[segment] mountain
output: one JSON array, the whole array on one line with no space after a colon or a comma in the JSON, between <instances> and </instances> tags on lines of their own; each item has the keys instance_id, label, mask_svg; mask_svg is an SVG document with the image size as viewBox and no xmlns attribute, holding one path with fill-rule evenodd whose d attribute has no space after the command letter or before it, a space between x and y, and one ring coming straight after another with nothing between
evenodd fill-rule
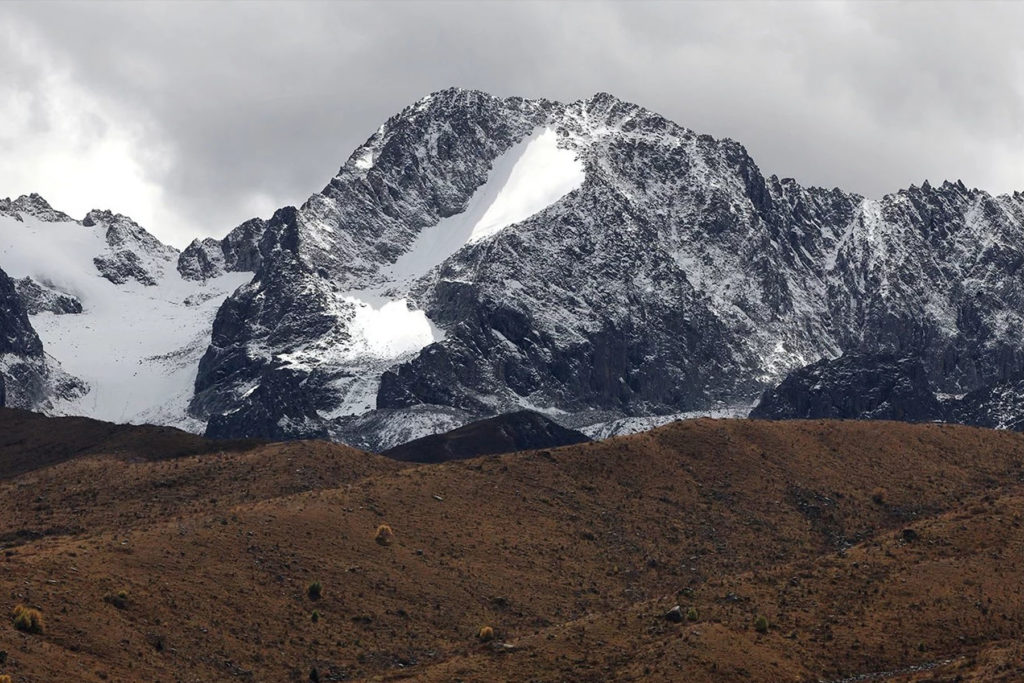
<instances>
[{"instance_id":1,"label":"mountain","mask_svg":"<svg viewBox=\"0 0 1024 683\"><path fill-rule=\"evenodd\" d=\"M518 411L475 422L445 433L426 436L407 442L383 452L382 455L396 460L421 463L435 463L519 451L554 448L591 441L586 435L563 427L542 415L529 411Z\"/></svg>"},{"instance_id":2,"label":"mountain","mask_svg":"<svg viewBox=\"0 0 1024 683\"><path fill-rule=\"evenodd\" d=\"M178 250L164 244L130 218L108 211L92 210L79 222L52 208L41 196L33 195L0 201L0 266L14 279L0 278L5 307L0 327L9 338L0 372L5 376L7 405L59 415L83 415L119 422L151 422L202 431L206 425L187 415L199 360L208 345L213 318L222 300L234 288L251 278L251 273L222 273L198 282L182 278L177 270Z\"/></svg>"},{"instance_id":3,"label":"mountain","mask_svg":"<svg viewBox=\"0 0 1024 683\"><path fill-rule=\"evenodd\" d=\"M1023 434L954 426L886 422L693 420L607 441L433 465L412 465L322 441L243 445L210 441L168 428L117 427L79 418L54 418L0 410L0 587L8 612L19 603L42 611L43 633L25 633L5 623L0 671L19 681L277 681L402 680L660 681L1019 680L1024 661ZM376 529L386 522L394 532L388 543L375 542ZM45 457L54 446L81 449L68 457ZM36 466L26 471L6 467L11 456ZM496 632L489 643L477 637L483 625ZM754 628L758 615L768 621L764 634ZM681 623L665 618L678 604Z\"/></svg>"},{"instance_id":4,"label":"mountain","mask_svg":"<svg viewBox=\"0 0 1024 683\"><path fill-rule=\"evenodd\" d=\"M345 163L327 185L299 207L282 207L269 218L246 221L220 240L195 241L176 259L125 224L120 241L90 244L89 277L99 269L118 291L153 291L117 307L129 311L159 291L168 292L160 320L185 316L157 346L128 324L101 324L143 338L131 361L152 376L143 400L111 401L100 388L137 377L123 365L101 376L74 362L49 325L70 334L80 316L37 314L32 320L49 352L96 389L93 403L79 402L69 409L98 417L179 425L214 437L329 438L374 451L504 413L532 409L568 428L599 434L694 414L743 414L792 370L848 354L916 360L934 393L956 396L1013 381L1024 372L1024 286L1017 275L1024 260L1024 194L993 196L959 183L913 186L877 200L764 175L739 143L694 132L605 92L571 103L497 96L453 88L429 95L387 120ZM40 225L69 226L58 242L81 238L81 228L101 229L112 217L70 223L28 197L4 203L0 239ZM18 264L0 250L0 265L21 280ZM59 286L56 292L79 298L77 289Z\"/></svg>"},{"instance_id":5,"label":"mountain","mask_svg":"<svg viewBox=\"0 0 1024 683\"><path fill-rule=\"evenodd\" d=\"M1023 261L1024 196L994 197L959 183L925 184L875 200L764 176L740 144L692 132L651 112L603 93L569 104L450 90L430 95L389 120L350 158L326 187L300 207L280 209L267 223L254 280L227 299L214 324L212 344L201 361L191 411L215 436L330 437L377 449L391 447L387 434L367 434L367 416L386 410L393 422L412 412L428 431L431 410L448 425L519 409L539 410L571 428L628 417L747 407L792 369L848 351L917 357L937 390L957 394L1006 379L1022 369L1022 288L1015 274Z\"/></svg>"}]
</instances>

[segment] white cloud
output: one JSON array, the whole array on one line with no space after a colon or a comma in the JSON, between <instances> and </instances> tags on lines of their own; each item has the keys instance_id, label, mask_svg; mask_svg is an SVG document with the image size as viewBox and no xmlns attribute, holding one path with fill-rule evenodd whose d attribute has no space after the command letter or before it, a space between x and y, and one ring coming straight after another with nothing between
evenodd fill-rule
<instances>
[{"instance_id":1,"label":"white cloud","mask_svg":"<svg viewBox=\"0 0 1024 683\"><path fill-rule=\"evenodd\" d=\"M0 118L4 123L0 137L0 190L12 196L34 192L41 193L55 207L79 218L92 208L108 208L131 216L144 226L162 226L163 236L179 243L188 229L177 215L166 207L162 188L152 180L152 174L169 161L169 155L128 112L119 109L115 103L106 102L73 81L70 70L58 64L30 34L17 34L9 26L3 33L6 63L14 73L19 65L33 72L30 84L0 80Z\"/></svg>"},{"instance_id":2,"label":"white cloud","mask_svg":"<svg viewBox=\"0 0 1024 683\"><path fill-rule=\"evenodd\" d=\"M353 150L389 116L427 92L454 85L513 95L570 101L603 90L646 106L691 129L740 140L764 172L875 196L926 180L956 179L998 193L1024 187L1024 48L1016 36L1024 22L1024 3L579 3L438 2L424 3L89 3L0 3L0 117L0 194L39 191L63 209L78 213L95 204L130 213L161 237L180 245L196 235L223 235L236 224L286 204L297 204L324 185Z\"/></svg>"}]
</instances>

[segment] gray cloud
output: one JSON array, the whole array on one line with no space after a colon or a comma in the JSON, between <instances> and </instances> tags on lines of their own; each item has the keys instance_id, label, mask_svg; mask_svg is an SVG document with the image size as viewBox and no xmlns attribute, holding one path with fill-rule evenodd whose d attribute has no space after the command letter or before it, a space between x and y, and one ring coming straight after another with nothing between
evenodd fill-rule
<instances>
[{"instance_id":1,"label":"gray cloud","mask_svg":"<svg viewBox=\"0 0 1024 683\"><path fill-rule=\"evenodd\" d=\"M603 90L649 107L690 128L742 141L766 173L792 176L806 184L838 186L874 197L926 179L958 179L997 193L1024 188L1024 52L1016 35L1024 22L1024 6L1016 4L892 3L486 3L33 3L0 5L0 56L9 66L0 77L0 90L45 103L55 83L69 94L49 103L60 124L32 115L0 136L3 155L32 154L17 135L56 150L68 138L65 170L55 150L26 177L11 165L0 167L0 181L21 187L29 180L55 186L29 188L60 197L89 167L71 160L102 140L105 164L113 169L119 152L138 178L138 191L125 179L125 207L142 207L153 232L180 245L196 234L221 234L251 215L301 201L326 183L352 150L390 115L428 92L455 84L500 94L572 100ZM72 118L60 114L78 99L87 103ZM103 199L120 209L116 184ZM0 194L24 191L0 187Z\"/></svg>"}]
</instances>

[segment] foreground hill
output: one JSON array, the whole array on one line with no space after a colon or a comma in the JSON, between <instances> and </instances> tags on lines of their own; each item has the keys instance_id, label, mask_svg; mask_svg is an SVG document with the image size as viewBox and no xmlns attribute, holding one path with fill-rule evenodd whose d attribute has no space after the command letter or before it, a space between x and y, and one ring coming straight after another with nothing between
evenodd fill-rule
<instances>
[{"instance_id":1,"label":"foreground hill","mask_svg":"<svg viewBox=\"0 0 1024 683\"><path fill-rule=\"evenodd\" d=\"M333 680L412 677L427 680L832 680L896 670L907 681L922 676L1012 680L1022 660L1024 540L1024 435L964 427L877 422L696 420L600 442L433 465L408 465L327 443L245 444L243 449L167 458L146 456L146 437L115 453L92 452L0 480L0 515L6 547L0 558L0 594L8 603L40 608L47 624L40 635L0 627L0 648L8 653L1 670L19 681L80 680ZM696 619L675 624L663 617L676 604ZM374 540L382 522L395 530L389 544ZM496 640L484 643L475 636L484 624L495 628ZM306 594L313 581L323 588L318 600ZM765 634L753 628L758 615L769 622Z\"/></svg>"}]
</instances>

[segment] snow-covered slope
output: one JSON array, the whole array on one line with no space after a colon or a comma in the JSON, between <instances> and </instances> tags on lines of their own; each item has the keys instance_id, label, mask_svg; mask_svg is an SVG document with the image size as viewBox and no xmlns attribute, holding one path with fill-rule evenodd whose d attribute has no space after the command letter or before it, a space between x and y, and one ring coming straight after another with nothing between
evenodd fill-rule
<instances>
[{"instance_id":1,"label":"snow-covered slope","mask_svg":"<svg viewBox=\"0 0 1024 683\"><path fill-rule=\"evenodd\" d=\"M81 303L81 313L59 313L41 309L29 318L47 355L56 360L64 370L84 382L89 390L74 397L56 397L46 412L81 415L118 422L169 424L201 432L206 425L187 416L186 409L192 394L198 362L208 343L215 310L229 293L252 277L245 273L231 273L202 282L184 281L175 269L176 250L162 244L124 216L103 212L91 212L81 224L61 215L45 215L46 221L30 213L0 216L0 265L12 278L29 279L36 287Z\"/></svg>"}]
</instances>

